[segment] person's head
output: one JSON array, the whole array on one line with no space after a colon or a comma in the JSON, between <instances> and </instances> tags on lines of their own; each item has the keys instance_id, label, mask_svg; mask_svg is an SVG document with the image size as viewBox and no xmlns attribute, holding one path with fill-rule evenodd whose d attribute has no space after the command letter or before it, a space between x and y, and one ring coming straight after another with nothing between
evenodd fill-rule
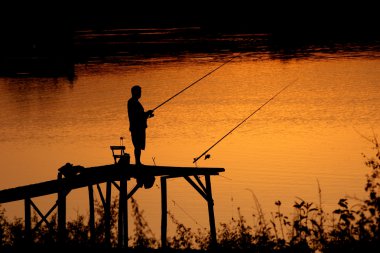
<instances>
[{"instance_id":1,"label":"person's head","mask_svg":"<svg viewBox=\"0 0 380 253\"><path fill-rule=\"evenodd\" d=\"M141 97L141 87L138 85L136 85L132 87L131 90L132 97L138 99Z\"/></svg>"}]
</instances>

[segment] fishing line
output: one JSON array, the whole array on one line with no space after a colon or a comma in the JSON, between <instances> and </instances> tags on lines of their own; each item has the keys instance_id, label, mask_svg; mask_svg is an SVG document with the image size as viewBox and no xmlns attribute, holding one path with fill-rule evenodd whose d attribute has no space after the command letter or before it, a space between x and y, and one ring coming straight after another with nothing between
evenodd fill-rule
<instances>
[{"instance_id":1,"label":"fishing line","mask_svg":"<svg viewBox=\"0 0 380 253\"><path fill-rule=\"evenodd\" d=\"M268 100L263 104L247 117L242 121L226 134L215 143L209 148L199 156L196 159L195 157L193 163L196 163L199 159L205 155L205 159L211 158L209 154L206 154L214 147L235 130L245 122L256 113L266 105L292 84L298 79L295 79L294 81L284 87L277 93Z\"/></svg>"},{"instance_id":2,"label":"fishing line","mask_svg":"<svg viewBox=\"0 0 380 253\"><path fill-rule=\"evenodd\" d=\"M173 200L170 200L173 202L174 206L176 206L187 216L194 222L195 222L195 224L203 228L206 228L201 224L193 217L181 207L178 203ZM155 166L157 166L155 162L155 157L152 157L153 162ZM160 187L157 183L156 186L159 190L160 188ZM166 212L169 213L169 211Z\"/></svg>"},{"instance_id":3,"label":"fishing line","mask_svg":"<svg viewBox=\"0 0 380 253\"><path fill-rule=\"evenodd\" d=\"M157 109L165 104L177 96L191 87L203 79L211 74L225 65L230 62L240 54L237 54L232 57L227 61L222 64L216 68L192 83L183 89L179 92L174 95L159 105L155 107L152 111L158 110Z\"/></svg>"},{"instance_id":4,"label":"fishing line","mask_svg":"<svg viewBox=\"0 0 380 253\"><path fill-rule=\"evenodd\" d=\"M176 202L173 199L172 201L174 205L175 206L176 206L186 215L197 225L205 229L205 227L201 224L187 212Z\"/></svg>"}]
</instances>

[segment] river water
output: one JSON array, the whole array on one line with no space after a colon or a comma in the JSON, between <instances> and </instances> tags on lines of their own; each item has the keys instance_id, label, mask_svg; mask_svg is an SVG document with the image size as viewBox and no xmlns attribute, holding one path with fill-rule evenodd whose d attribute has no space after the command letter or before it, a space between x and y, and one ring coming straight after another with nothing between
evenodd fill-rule
<instances>
[{"instance_id":1,"label":"river water","mask_svg":"<svg viewBox=\"0 0 380 253\"><path fill-rule=\"evenodd\" d=\"M373 156L372 144L366 139L380 132L380 54L378 50L366 49L327 51L313 47L313 52L301 57L276 57L268 51L250 52L246 50L231 52L187 52L180 55L162 55L146 57L133 56L124 61L107 61L97 58L75 65L75 79L40 77L0 77L0 176L1 189L36 183L56 178L58 168L67 163L88 167L114 163L109 146L120 144L120 137L124 137L127 153L133 154L128 128L126 105L132 85L139 84L142 88L142 103L146 109L152 109L190 84L227 61L235 53L240 53L236 58L157 110L154 118L149 119L147 133L147 147L142 156L142 163L173 166L194 166L193 159L201 154L285 86L291 84L288 88L209 151L210 159L197 161L198 167L223 167L226 171L212 178L216 223L227 222L237 215L237 207L252 224L252 215L258 212L257 199L261 209L268 218L277 210L274 202L280 199L284 213L292 214L294 202L300 199L322 205L326 212L332 212L341 197L364 198L365 175L369 172L362 154ZM181 222L194 229L208 226L207 205L201 196L183 179L169 179L168 184L168 209ZM151 190L140 189L134 196L144 211L144 216L158 238L160 222L160 191L158 182ZM78 190L68 196L68 219L88 212L86 191ZM8 217L23 217L23 202L2 204ZM53 205L55 196L33 199L45 212ZM169 234L175 232L169 224Z\"/></svg>"}]
</instances>

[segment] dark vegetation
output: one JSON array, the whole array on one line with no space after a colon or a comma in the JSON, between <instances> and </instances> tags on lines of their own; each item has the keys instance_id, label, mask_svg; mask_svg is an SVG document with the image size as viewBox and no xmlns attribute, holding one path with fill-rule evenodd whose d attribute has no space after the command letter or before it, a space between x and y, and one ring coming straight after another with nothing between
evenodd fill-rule
<instances>
[{"instance_id":1,"label":"dark vegetation","mask_svg":"<svg viewBox=\"0 0 380 253\"><path fill-rule=\"evenodd\" d=\"M293 217L286 216L281 210L281 201L276 201L277 211L266 218L258 206L258 214L253 215L255 221L253 226L248 225L246 220L238 209L238 216L233 218L229 221L220 223L217 230L218 251L233 252L379 252L380 247L380 147L377 139L373 138L375 157L368 157L364 155L366 167L371 169L366 178L365 190L368 195L364 200L341 198L338 203L337 209L330 215L325 213L320 203L312 203L298 198L293 205L296 211ZM68 237L65 249L90 249L96 251L117 251L117 209L118 199L114 199L111 209L111 248L105 249L104 226L104 210L98 202L96 206L96 230L95 241L91 242L87 218L83 215L78 214L77 218L67 223ZM195 231L181 223L169 212L169 218L176 228L175 233L167 239L168 245L166 251L191 252L202 252L210 250L210 239L208 230L199 229ZM136 200L132 198L131 203L134 229L129 238L129 246L131 251L146 252L160 250L160 242L155 236L144 218L144 212L140 209ZM0 252L13 252L19 250L25 250L24 225L22 218L14 218L11 222L6 216L5 209L0 209ZM57 250L57 218L54 214L50 219L50 227L42 224L33 232L33 247L28 249L48 250ZM37 224L37 215L34 213L33 224Z\"/></svg>"}]
</instances>

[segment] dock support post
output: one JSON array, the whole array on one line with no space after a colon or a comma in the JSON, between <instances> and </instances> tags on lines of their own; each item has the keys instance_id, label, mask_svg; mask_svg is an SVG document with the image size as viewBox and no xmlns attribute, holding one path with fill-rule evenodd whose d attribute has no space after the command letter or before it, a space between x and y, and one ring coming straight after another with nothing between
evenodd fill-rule
<instances>
[{"instance_id":1,"label":"dock support post","mask_svg":"<svg viewBox=\"0 0 380 253\"><path fill-rule=\"evenodd\" d=\"M215 248L217 244L216 235L215 218L214 214L214 210L213 205L214 205L212 195L211 184L210 175L205 175L206 187L208 199L207 201L208 205L209 219L210 226L211 244L212 248Z\"/></svg>"},{"instance_id":2,"label":"dock support post","mask_svg":"<svg viewBox=\"0 0 380 253\"><path fill-rule=\"evenodd\" d=\"M161 204L162 208L161 221L161 246L164 250L166 248L167 244L166 239L167 241L167 185L165 176L160 178L161 182Z\"/></svg>"},{"instance_id":3,"label":"dock support post","mask_svg":"<svg viewBox=\"0 0 380 253\"><path fill-rule=\"evenodd\" d=\"M32 243L31 226L31 200L30 198L26 198L24 203L25 207L24 206L25 214L24 216L25 220L25 232L24 230L25 235L25 239L26 245L30 245Z\"/></svg>"},{"instance_id":4,"label":"dock support post","mask_svg":"<svg viewBox=\"0 0 380 253\"><path fill-rule=\"evenodd\" d=\"M58 179L60 183L58 194L58 240L60 245L64 246L66 241L66 191L65 186L62 181L62 175L60 172L58 175Z\"/></svg>"},{"instance_id":5,"label":"dock support post","mask_svg":"<svg viewBox=\"0 0 380 253\"><path fill-rule=\"evenodd\" d=\"M105 209L105 243L106 247L110 247L111 245L111 203L111 182L107 181L106 184L106 202L105 200L106 205L104 209Z\"/></svg>"},{"instance_id":6,"label":"dock support post","mask_svg":"<svg viewBox=\"0 0 380 253\"><path fill-rule=\"evenodd\" d=\"M125 179L125 187L124 185L125 191L125 195L124 200L125 198L123 217L124 236L123 241L124 239L124 248L128 248L128 240L129 236L128 229L128 205L127 188L127 179Z\"/></svg>"},{"instance_id":7,"label":"dock support post","mask_svg":"<svg viewBox=\"0 0 380 253\"><path fill-rule=\"evenodd\" d=\"M118 240L119 248L128 248L128 214L127 193L127 179L123 176L120 181L119 205L118 229Z\"/></svg>"},{"instance_id":8,"label":"dock support post","mask_svg":"<svg viewBox=\"0 0 380 253\"><path fill-rule=\"evenodd\" d=\"M94 199L93 186L91 185L88 186L89 198L89 213L90 211L89 218L90 237L90 242L91 246L94 246L95 244L95 216Z\"/></svg>"}]
</instances>

